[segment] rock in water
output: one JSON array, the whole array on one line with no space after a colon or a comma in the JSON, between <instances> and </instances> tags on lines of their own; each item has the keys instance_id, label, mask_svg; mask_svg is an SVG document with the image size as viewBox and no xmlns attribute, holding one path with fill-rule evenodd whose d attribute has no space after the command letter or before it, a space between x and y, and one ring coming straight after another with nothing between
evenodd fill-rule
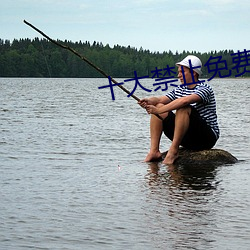
<instances>
[{"instance_id":1,"label":"rock in water","mask_svg":"<svg viewBox=\"0 0 250 250\"><path fill-rule=\"evenodd\" d=\"M179 156L175 162L174 163L174 164L179 165L188 165L192 164L199 165L214 165L230 164L235 163L239 160L235 157L233 155L226 151L221 149L214 149L198 151L183 149L185 148L181 148L179 151ZM165 157L167 152L166 152L164 153L163 154L163 158Z\"/></svg>"}]
</instances>

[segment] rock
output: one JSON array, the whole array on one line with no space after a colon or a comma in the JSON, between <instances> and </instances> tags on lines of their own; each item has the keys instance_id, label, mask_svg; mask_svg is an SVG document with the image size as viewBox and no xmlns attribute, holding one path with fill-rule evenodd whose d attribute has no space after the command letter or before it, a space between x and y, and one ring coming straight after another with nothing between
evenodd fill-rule
<instances>
[{"instance_id":1,"label":"rock","mask_svg":"<svg viewBox=\"0 0 250 250\"><path fill-rule=\"evenodd\" d=\"M179 158L173 163L176 165L189 165L193 164L198 165L211 165L215 166L225 164L232 164L238 162L237 158L233 156L233 155L226 151L221 149L214 149L198 151L183 149L185 148L181 148L179 151ZM167 152L166 152L162 154L163 159L166 156Z\"/></svg>"}]
</instances>

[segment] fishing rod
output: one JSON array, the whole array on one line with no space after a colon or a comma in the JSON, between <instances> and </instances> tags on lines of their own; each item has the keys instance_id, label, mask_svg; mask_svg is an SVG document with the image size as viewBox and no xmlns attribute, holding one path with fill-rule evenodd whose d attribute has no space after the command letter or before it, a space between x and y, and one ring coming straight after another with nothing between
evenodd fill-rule
<instances>
[{"instance_id":1,"label":"fishing rod","mask_svg":"<svg viewBox=\"0 0 250 250\"><path fill-rule=\"evenodd\" d=\"M51 42L60 47L64 49L68 50L90 65L90 66L94 68L103 75L107 78L108 78L114 83L121 89L136 100L137 101L139 102L140 100L138 97L133 94L123 86L121 85L114 79L106 73L101 69L92 63L92 62L82 55L80 55L77 51L70 47L62 44L55 40L51 38L43 32L34 26L30 23L25 20L24 19L24 23L29 26L35 30ZM158 114L154 114L160 119L163 120Z\"/></svg>"}]
</instances>

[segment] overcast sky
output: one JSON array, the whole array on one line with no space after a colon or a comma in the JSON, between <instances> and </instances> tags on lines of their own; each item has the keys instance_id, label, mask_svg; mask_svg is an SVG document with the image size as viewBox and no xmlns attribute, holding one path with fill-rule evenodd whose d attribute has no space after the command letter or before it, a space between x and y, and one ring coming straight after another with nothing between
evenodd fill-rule
<instances>
[{"instance_id":1,"label":"overcast sky","mask_svg":"<svg viewBox=\"0 0 250 250\"><path fill-rule=\"evenodd\" d=\"M35 26L54 39L77 41L95 41L102 42L105 46L107 43L111 46L118 44L124 46L130 46L138 48L142 47L151 51L157 51L161 52L170 50L174 52L186 50L190 51L209 52L212 50L223 50L227 49L240 50L249 49L250 31L249 33L250 19L250 0L191 0L187 1L163 0L55 0L0 0L0 38L12 40L15 38L27 38L42 37L38 33L23 23L24 19L31 23Z\"/></svg>"}]
</instances>

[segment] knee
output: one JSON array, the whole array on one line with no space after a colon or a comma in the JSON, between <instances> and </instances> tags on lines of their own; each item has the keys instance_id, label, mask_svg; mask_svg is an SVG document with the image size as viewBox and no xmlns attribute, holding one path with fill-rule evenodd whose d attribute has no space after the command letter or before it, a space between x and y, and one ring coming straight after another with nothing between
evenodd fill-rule
<instances>
[{"instance_id":1,"label":"knee","mask_svg":"<svg viewBox=\"0 0 250 250\"><path fill-rule=\"evenodd\" d=\"M161 103L159 103L155 105L157 106L155 107L159 108L165 105Z\"/></svg>"},{"instance_id":2,"label":"knee","mask_svg":"<svg viewBox=\"0 0 250 250\"><path fill-rule=\"evenodd\" d=\"M164 112L166 113L161 113L160 116L163 120L167 117L169 112ZM161 103L159 103L155 105L158 109L159 108L165 105ZM157 117L154 115L152 115L152 117ZM162 121L161 119L160 121Z\"/></svg>"},{"instance_id":3,"label":"knee","mask_svg":"<svg viewBox=\"0 0 250 250\"><path fill-rule=\"evenodd\" d=\"M179 114L185 114L190 115L191 113L191 106L187 105L189 106L185 106L176 110L176 115Z\"/></svg>"}]
</instances>

